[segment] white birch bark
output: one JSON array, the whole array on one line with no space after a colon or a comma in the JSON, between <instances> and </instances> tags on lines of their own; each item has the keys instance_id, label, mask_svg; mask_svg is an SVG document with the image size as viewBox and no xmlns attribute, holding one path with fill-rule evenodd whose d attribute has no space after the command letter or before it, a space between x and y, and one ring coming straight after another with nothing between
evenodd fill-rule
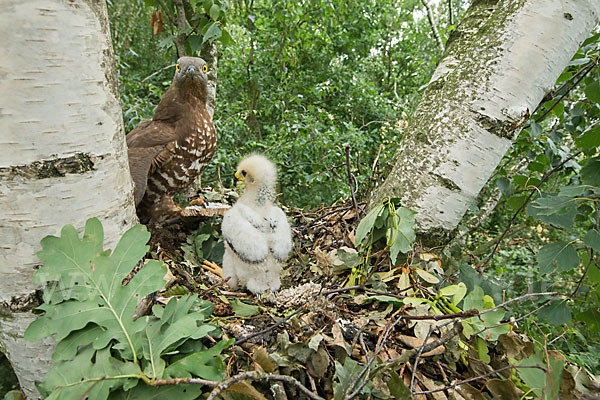
<instances>
[{"instance_id":1,"label":"white birch bark","mask_svg":"<svg viewBox=\"0 0 600 400\"><path fill-rule=\"evenodd\" d=\"M100 217L105 229L106 247L112 248L123 232L136 222L131 179L129 173L114 61L105 2L94 0L0 0L0 277L0 348L8 357L28 398L39 397L32 381L42 380L49 367L53 345L51 341L30 343L23 340L23 332L34 317L29 310L36 305L36 285L30 280L39 262L35 253L41 249L39 242L45 235L59 235L61 227L68 223L81 230L89 217Z\"/></svg>"},{"instance_id":2,"label":"white birch bark","mask_svg":"<svg viewBox=\"0 0 600 400\"><path fill-rule=\"evenodd\" d=\"M446 45L446 50L416 110L394 157L391 170L386 180L371 193L370 204L374 205L386 196L402 198L403 204L418 212L416 219L418 232L423 239L431 244L445 242L455 229L469 206L487 181L527 119L553 85L576 51L598 22L600 7L600 0L501 0L496 2L475 1Z\"/></svg>"}]
</instances>

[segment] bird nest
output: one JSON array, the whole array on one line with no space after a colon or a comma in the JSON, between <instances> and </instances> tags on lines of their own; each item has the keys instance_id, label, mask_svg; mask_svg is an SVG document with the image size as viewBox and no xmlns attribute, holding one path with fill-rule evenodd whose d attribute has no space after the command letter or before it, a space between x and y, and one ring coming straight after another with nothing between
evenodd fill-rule
<instances>
[{"instance_id":1,"label":"bird nest","mask_svg":"<svg viewBox=\"0 0 600 400\"><path fill-rule=\"evenodd\" d=\"M214 322L220 326L225 337L236 339L233 346L226 353L227 384L217 390L224 398L281 399L292 397L303 399L402 398L431 399L454 399L519 398L524 395L523 386L510 379L515 373L513 363L530 357L535 351L533 343L514 327L499 335L488 332L481 310L450 310L442 312L414 299L420 296L433 300L438 296L439 278L442 274L440 258L417 248L393 266L386 245L374 246L367 258L354 244L354 235L365 205L341 200L332 205L312 210L285 209L292 226L294 246L282 275L282 290L255 296L247 292L230 290L215 264L219 264L223 253L219 227L220 217L181 220L162 227L152 227L152 257L165 261L172 275L170 283L153 301L165 302L168 297L192 292L215 305ZM560 399L580 398L585 387L575 366L563 374ZM463 331L467 318L483 320L483 331L467 336ZM230 204L236 195L220 194L216 200Z\"/></svg>"}]
</instances>

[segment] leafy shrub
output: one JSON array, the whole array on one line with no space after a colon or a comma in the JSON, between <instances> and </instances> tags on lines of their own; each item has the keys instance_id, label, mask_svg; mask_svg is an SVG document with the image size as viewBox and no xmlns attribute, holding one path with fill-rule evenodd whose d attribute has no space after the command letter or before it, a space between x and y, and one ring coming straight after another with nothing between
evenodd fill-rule
<instances>
[{"instance_id":1,"label":"leafy shrub","mask_svg":"<svg viewBox=\"0 0 600 400\"><path fill-rule=\"evenodd\" d=\"M44 291L44 304L37 309L46 313L28 327L24 337L30 341L53 335L58 343L53 358L55 364L38 388L42 394L50 399L95 398L147 398L158 395L192 400L202 393L202 385L177 385L154 387L157 382L164 379L196 377L213 380L222 380L224 366L218 354L231 343L223 340L208 350L199 340L207 335L218 336L218 328L204 322L214 308L213 303L202 302L194 296L172 297L165 307L153 306L153 315L134 319L137 303L145 296L162 289L167 268L157 260L149 260L125 286L121 283L146 253L149 234L141 224L125 232L114 251L103 250L103 228L97 218L87 220L82 240L72 226L67 225L62 229L60 237L48 236L41 241L43 249L37 254L44 264L33 278L36 282L48 284Z\"/></svg>"}]
</instances>

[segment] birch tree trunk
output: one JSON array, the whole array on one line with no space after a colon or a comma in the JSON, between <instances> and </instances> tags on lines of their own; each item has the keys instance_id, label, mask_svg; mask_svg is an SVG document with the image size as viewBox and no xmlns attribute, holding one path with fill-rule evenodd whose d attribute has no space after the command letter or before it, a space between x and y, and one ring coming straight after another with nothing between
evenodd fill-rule
<instances>
[{"instance_id":1,"label":"birch tree trunk","mask_svg":"<svg viewBox=\"0 0 600 400\"><path fill-rule=\"evenodd\" d=\"M50 366L50 356L54 346L51 341L24 342L23 332L34 317L30 310L39 304L38 286L32 283L31 278L39 262L35 253L41 249L39 242L46 235L58 235L62 226L68 223L82 230L86 219L95 216L103 220L107 247L112 248L123 232L136 222L131 179L129 174L113 52L111 44L105 2L96 0L0 0L0 170L0 319L0 350L7 355L28 398L40 397L32 382L43 379Z\"/></svg>"},{"instance_id":2,"label":"birch tree trunk","mask_svg":"<svg viewBox=\"0 0 600 400\"><path fill-rule=\"evenodd\" d=\"M418 233L428 244L440 244L447 241L470 205L489 178L525 122L555 82L581 44L599 21L600 0L499 0L495 1L474 1L456 30L448 40L445 52L411 120L392 162L392 170L383 184L373 190L369 201L372 206L386 196L399 197L404 205L418 212L416 218Z\"/></svg>"}]
</instances>

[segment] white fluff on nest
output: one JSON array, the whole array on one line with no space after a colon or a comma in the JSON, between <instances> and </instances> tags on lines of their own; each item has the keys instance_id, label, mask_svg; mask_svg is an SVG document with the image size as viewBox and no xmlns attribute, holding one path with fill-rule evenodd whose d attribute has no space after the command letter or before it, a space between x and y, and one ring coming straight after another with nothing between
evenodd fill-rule
<instances>
[{"instance_id":1,"label":"white fluff on nest","mask_svg":"<svg viewBox=\"0 0 600 400\"><path fill-rule=\"evenodd\" d=\"M223 278L229 277L228 285L234 289L242 285L255 294L271 289L273 291L280 289L280 274L282 267L282 262L287 256L292 246L290 226L283 211L274 205L277 176L276 169L273 163L262 155L252 155L242 160L237 167L236 177L245 182L246 188L243 194L230 210L225 213L222 224L222 230L225 241L225 253L223 259Z\"/></svg>"}]
</instances>

